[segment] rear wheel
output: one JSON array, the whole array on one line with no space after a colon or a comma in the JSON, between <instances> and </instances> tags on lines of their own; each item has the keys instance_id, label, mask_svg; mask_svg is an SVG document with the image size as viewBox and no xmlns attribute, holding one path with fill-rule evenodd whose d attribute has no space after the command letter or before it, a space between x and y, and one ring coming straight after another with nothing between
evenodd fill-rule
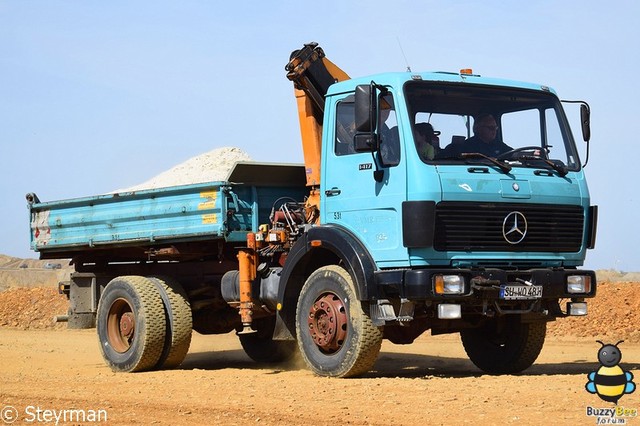
<instances>
[{"instance_id":1,"label":"rear wheel","mask_svg":"<svg viewBox=\"0 0 640 426\"><path fill-rule=\"evenodd\" d=\"M296 328L299 349L307 365L318 375L336 377L349 377L361 375L369 370L375 362L382 342L382 329L374 326L356 295L354 283L347 271L340 267L333 265L320 268L311 274L303 286L297 303Z\"/></svg>"},{"instance_id":2,"label":"rear wheel","mask_svg":"<svg viewBox=\"0 0 640 426\"><path fill-rule=\"evenodd\" d=\"M254 320L251 326L256 329L256 333L246 334L238 334L240 342L246 354L254 361L260 363L279 363L287 361L292 358L296 351L297 347L297 342L290 340L272 340L273 333L275 325L275 316L271 317Z\"/></svg>"},{"instance_id":3,"label":"rear wheel","mask_svg":"<svg viewBox=\"0 0 640 426\"><path fill-rule=\"evenodd\" d=\"M159 292L155 285L148 279L138 276L121 276L110 281L103 292L97 309L96 327L102 355L106 362L115 372L133 372L153 369L159 360L162 353L164 344L166 323L162 300Z\"/></svg>"},{"instance_id":4,"label":"rear wheel","mask_svg":"<svg viewBox=\"0 0 640 426\"><path fill-rule=\"evenodd\" d=\"M512 374L520 372L531 366L538 356L543 346L546 333L546 322L523 323L517 318L511 318L502 321L494 320L488 321L480 328L469 329L461 331L461 339L466 352L472 362L480 369L490 374Z\"/></svg>"},{"instance_id":5,"label":"rear wheel","mask_svg":"<svg viewBox=\"0 0 640 426\"><path fill-rule=\"evenodd\" d=\"M158 369L170 369L179 366L184 359L189 349L192 336L192 313L187 294L178 282L168 277L151 277L150 280L155 284L159 291L163 301L166 323L164 348L156 367Z\"/></svg>"}]
</instances>

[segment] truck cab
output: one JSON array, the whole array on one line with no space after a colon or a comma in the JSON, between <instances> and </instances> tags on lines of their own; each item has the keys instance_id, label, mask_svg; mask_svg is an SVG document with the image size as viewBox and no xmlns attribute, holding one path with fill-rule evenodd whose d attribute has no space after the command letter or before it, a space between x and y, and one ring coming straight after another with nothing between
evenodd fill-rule
<instances>
[{"instance_id":1,"label":"truck cab","mask_svg":"<svg viewBox=\"0 0 640 426\"><path fill-rule=\"evenodd\" d=\"M394 73L337 83L328 91L326 112L322 162L321 223L342 225L358 236L380 268L415 267L576 267L583 263L588 248L593 246L595 214L589 203L589 194L574 140L560 102L554 91L545 86L485 78L475 75L444 73ZM511 148L492 157L465 147L471 138L474 118L481 114L492 115L497 126L496 140ZM379 93L372 104L367 97L365 110L378 110L378 115L367 132L356 133L356 87L370 87L372 80L376 85L370 89ZM429 142L433 147L431 158L421 155L418 129L421 123L427 123L439 134ZM363 135L375 143L358 150L354 141Z\"/></svg>"},{"instance_id":2,"label":"truck cab","mask_svg":"<svg viewBox=\"0 0 640 426\"><path fill-rule=\"evenodd\" d=\"M321 254L323 243L338 259L334 261L349 273L342 277L331 267L319 268L327 278L309 276L298 298L295 329L304 359L317 374L343 376L361 373L363 360L372 358L366 348L353 357L334 341L342 339L327 323L335 322L354 336L344 347L374 347L380 337L399 344L410 343L427 329L436 334L459 332L470 360L487 373L500 374L520 372L532 364L543 346L547 322L566 316L587 314L586 298L595 296L596 280L594 271L577 269L595 243L597 206L591 206L582 164L561 102L552 88L541 85L480 77L471 73L388 73L337 82L327 90L323 122L320 198L320 225L309 231L304 252ZM363 321L332 316L329 312L357 309L344 288L351 286L362 305ZM584 102L581 109L584 140L589 139L589 108ZM477 139L484 118L496 138L487 142ZM292 330L291 317L284 309L279 314ZM340 290L327 285L347 280ZM380 336L366 330L380 326ZM280 300L291 305L284 292Z\"/></svg>"}]
</instances>

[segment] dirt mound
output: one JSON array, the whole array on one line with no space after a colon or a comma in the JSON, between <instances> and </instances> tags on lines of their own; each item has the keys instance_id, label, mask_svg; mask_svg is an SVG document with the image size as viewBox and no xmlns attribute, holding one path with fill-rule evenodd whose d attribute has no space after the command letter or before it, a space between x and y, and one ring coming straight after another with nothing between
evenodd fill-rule
<instances>
[{"instance_id":1,"label":"dirt mound","mask_svg":"<svg viewBox=\"0 0 640 426\"><path fill-rule=\"evenodd\" d=\"M56 288L49 287L47 288L37 287L39 288L12 288L0 293L0 326L4 326L23 329L39 329L66 328L65 323L54 323L53 319L55 315L67 314L67 300L65 296L58 293Z\"/></svg>"},{"instance_id":2,"label":"dirt mound","mask_svg":"<svg viewBox=\"0 0 640 426\"><path fill-rule=\"evenodd\" d=\"M609 269L610 270L597 270L597 278L598 282L625 282L629 283L636 282L640 282L640 272L626 272Z\"/></svg>"},{"instance_id":3,"label":"dirt mound","mask_svg":"<svg viewBox=\"0 0 640 426\"><path fill-rule=\"evenodd\" d=\"M623 340L640 344L640 283L607 283L599 284L597 297L588 301L589 314L585 317L574 317L562 318L548 324L548 337L557 339L586 338L598 339L604 341ZM54 324L52 318L56 315L64 314L67 310L67 298L59 294L55 288L13 288L0 293L0 325L24 329L65 328L60 324ZM564 308L564 302L560 305Z\"/></svg>"},{"instance_id":4,"label":"dirt mound","mask_svg":"<svg viewBox=\"0 0 640 426\"><path fill-rule=\"evenodd\" d=\"M235 164L240 161L251 161L250 156L239 148L235 147L222 147L194 157L154 177L143 183L125 189L121 189L113 192L126 192L167 187L177 185L193 184L207 182L220 181L225 179Z\"/></svg>"},{"instance_id":5,"label":"dirt mound","mask_svg":"<svg viewBox=\"0 0 640 426\"><path fill-rule=\"evenodd\" d=\"M0 254L0 269L44 269L46 265L51 264L49 265L60 264L61 269L69 264L68 260L62 260L48 261L36 259L26 259L18 258Z\"/></svg>"},{"instance_id":6,"label":"dirt mound","mask_svg":"<svg viewBox=\"0 0 640 426\"><path fill-rule=\"evenodd\" d=\"M623 340L636 343L640 343L640 282L605 282L598 285L596 298L587 300L589 314L585 317L574 317L562 318L549 324L548 335L559 338L566 337L581 337L599 339L607 343L613 340Z\"/></svg>"},{"instance_id":7,"label":"dirt mound","mask_svg":"<svg viewBox=\"0 0 640 426\"><path fill-rule=\"evenodd\" d=\"M16 258L4 255L0 255L0 292L8 288L23 287L31 288L40 287L57 287L58 282L68 280L72 269L68 260L62 260L46 261L35 259L26 259Z\"/></svg>"}]
</instances>

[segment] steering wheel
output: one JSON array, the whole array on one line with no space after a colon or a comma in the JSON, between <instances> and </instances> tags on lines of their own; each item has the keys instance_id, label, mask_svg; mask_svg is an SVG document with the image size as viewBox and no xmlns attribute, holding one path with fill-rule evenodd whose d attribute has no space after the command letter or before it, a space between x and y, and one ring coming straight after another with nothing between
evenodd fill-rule
<instances>
[{"instance_id":1,"label":"steering wheel","mask_svg":"<svg viewBox=\"0 0 640 426\"><path fill-rule=\"evenodd\" d=\"M501 160L502 160L513 157L516 153L528 151L546 151L546 148L545 148L538 146L523 146L525 147L521 147L513 149L503 153L496 157L496 159ZM544 158L544 156L540 154L533 154L537 156Z\"/></svg>"}]
</instances>

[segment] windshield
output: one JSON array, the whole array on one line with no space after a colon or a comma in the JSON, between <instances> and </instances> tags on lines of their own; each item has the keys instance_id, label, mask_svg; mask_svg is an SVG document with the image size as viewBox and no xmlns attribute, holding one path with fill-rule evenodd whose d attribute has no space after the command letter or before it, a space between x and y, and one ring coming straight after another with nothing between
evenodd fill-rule
<instances>
[{"instance_id":1,"label":"windshield","mask_svg":"<svg viewBox=\"0 0 640 426\"><path fill-rule=\"evenodd\" d=\"M559 170L578 170L580 166L573 139L559 101L552 93L528 90L489 86L476 86L468 84L453 84L413 81L405 85L405 94L416 150L421 159L428 163L449 163L489 157L515 167L541 167Z\"/></svg>"}]
</instances>

